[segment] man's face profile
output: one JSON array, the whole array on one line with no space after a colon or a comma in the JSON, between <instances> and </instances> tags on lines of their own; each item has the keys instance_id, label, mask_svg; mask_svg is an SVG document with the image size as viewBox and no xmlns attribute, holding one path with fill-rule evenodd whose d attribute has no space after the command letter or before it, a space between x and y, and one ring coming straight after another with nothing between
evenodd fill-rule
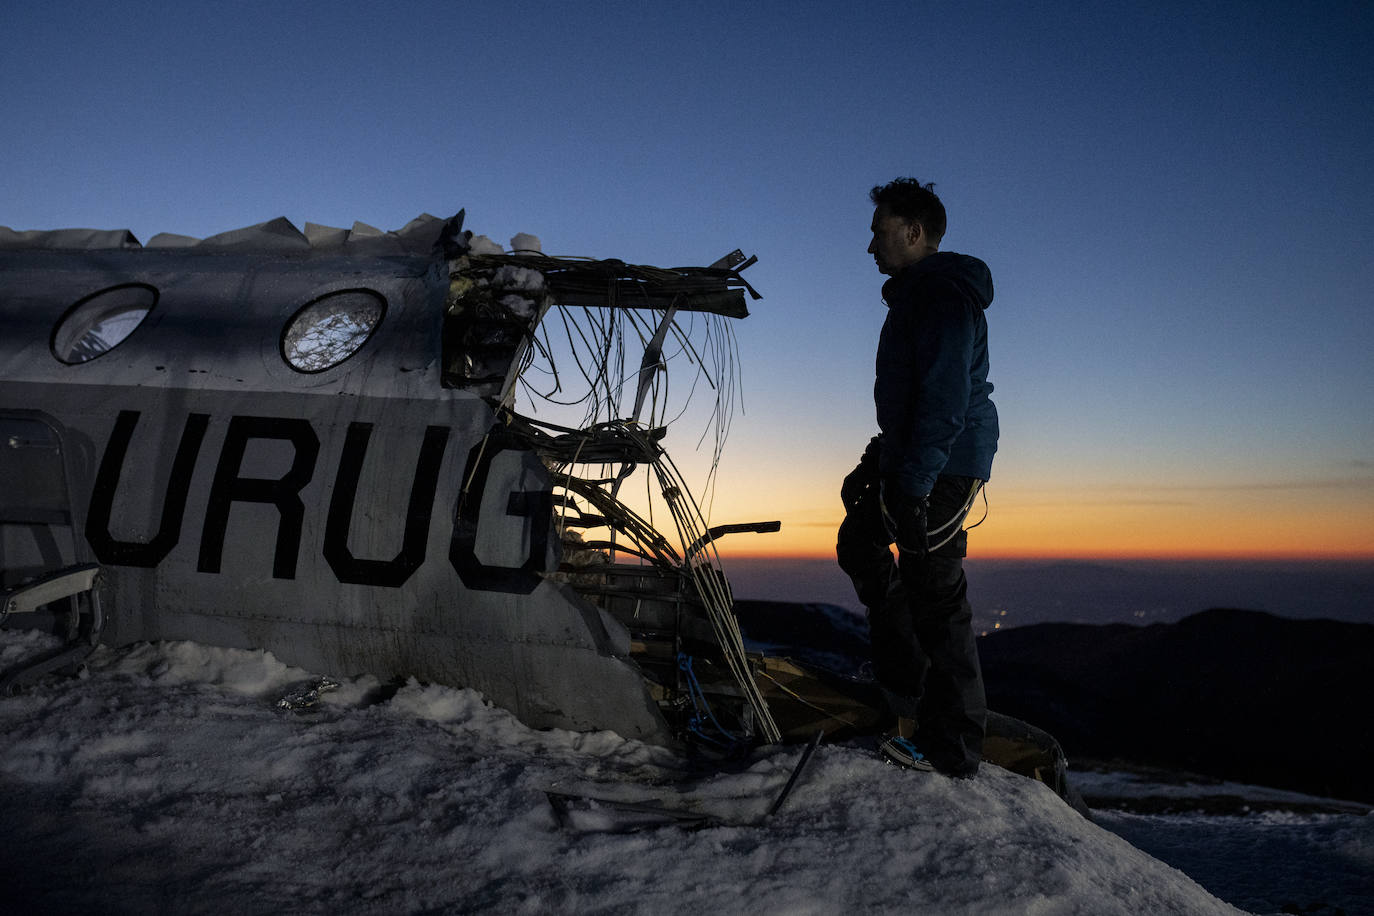
<instances>
[{"instance_id":1,"label":"man's face profile","mask_svg":"<svg viewBox=\"0 0 1374 916\"><path fill-rule=\"evenodd\" d=\"M871 228L873 237L867 251L873 255L879 272L893 277L904 268L920 260L925 251L923 230L919 223L909 222L891 213L886 205L879 205L874 212Z\"/></svg>"}]
</instances>

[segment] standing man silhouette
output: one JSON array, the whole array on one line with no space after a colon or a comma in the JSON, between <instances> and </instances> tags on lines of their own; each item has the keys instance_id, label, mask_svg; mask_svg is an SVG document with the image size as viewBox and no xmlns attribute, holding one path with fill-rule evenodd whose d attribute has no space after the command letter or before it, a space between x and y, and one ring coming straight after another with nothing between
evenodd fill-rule
<instances>
[{"instance_id":1,"label":"standing man silhouette","mask_svg":"<svg viewBox=\"0 0 1374 916\"><path fill-rule=\"evenodd\" d=\"M990 396L987 322L984 313L994 296L990 270L976 257L937 250L946 228L946 211L930 184L900 177L869 192L874 206L870 252L887 280L881 292L889 310L878 343L874 392L879 431L840 490L847 513L838 533L837 556L869 612L875 675L896 720L895 733L880 745L884 758L909 767L963 777L977 773L985 729L986 703L962 564L968 548L963 522L990 470L998 439L997 412ZM889 545L896 543L898 557L894 564Z\"/></svg>"}]
</instances>

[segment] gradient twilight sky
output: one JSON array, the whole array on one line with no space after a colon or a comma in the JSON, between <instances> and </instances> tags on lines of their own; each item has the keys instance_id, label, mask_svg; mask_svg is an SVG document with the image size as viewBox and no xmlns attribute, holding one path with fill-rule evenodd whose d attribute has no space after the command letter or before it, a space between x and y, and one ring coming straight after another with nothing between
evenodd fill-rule
<instances>
[{"instance_id":1,"label":"gradient twilight sky","mask_svg":"<svg viewBox=\"0 0 1374 916\"><path fill-rule=\"evenodd\" d=\"M5 5L0 15L0 223L16 229L95 227L204 236L274 218L397 229L422 211L445 217L466 207L468 228L504 243L518 231L540 235L545 252L663 265L707 264L736 246L761 259L745 276L765 297L736 328L743 362L743 415L734 420L711 522L782 519L781 534L727 538L722 553L831 554L840 511L836 488L873 432L872 357L884 311L869 244L869 187L903 174L934 182L950 213L944 246L988 261L998 290L988 318L1002 441L988 493L992 516L971 540L977 556L1374 556L1374 4L1346 3L647 2L107 2ZM682 464L698 430L677 431L668 443Z\"/></svg>"}]
</instances>

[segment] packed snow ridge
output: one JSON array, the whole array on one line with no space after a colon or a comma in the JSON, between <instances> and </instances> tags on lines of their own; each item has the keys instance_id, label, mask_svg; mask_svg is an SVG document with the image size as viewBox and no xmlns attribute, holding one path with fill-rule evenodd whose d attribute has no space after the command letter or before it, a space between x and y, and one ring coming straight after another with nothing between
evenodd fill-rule
<instances>
[{"instance_id":1,"label":"packed snow ridge","mask_svg":"<svg viewBox=\"0 0 1374 916\"><path fill-rule=\"evenodd\" d=\"M283 696L309 697L320 676L283 665L269 654L177 642L97 649L82 679L50 680L0 703L0 773L6 789L6 853L0 859L0 883L16 911L199 912L273 913L284 906L301 913L526 912L812 914L850 912L1057 914L1238 913L1183 875L1080 816L1041 784L988 765L971 781L895 769L858 747L821 745L781 812L763 817L798 759L799 747L768 747L728 770L699 771L671 752L610 734L531 730L472 691L415 683L388 687L369 677L341 678L312 705L293 712L277 706ZM549 789L627 800L660 800L714 815L725 824L692 831L670 826L626 834L558 826L546 796ZM0 669L50 644L51 637L24 630L0 632Z\"/></svg>"}]
</instances>

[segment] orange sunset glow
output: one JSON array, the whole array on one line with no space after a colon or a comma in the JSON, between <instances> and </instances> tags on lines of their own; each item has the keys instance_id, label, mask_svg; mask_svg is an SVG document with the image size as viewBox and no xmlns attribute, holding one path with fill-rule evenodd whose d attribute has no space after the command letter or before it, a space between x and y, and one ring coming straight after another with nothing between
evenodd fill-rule
<instances>
[{"instance_id":1,"label":"orange sunset glow","mask_svg":"<svg viewBox=\"0 0 1374 916\"><path fill-rule=\"evenodd\" d=\"M1357 499L1340 491L1297 491L1287 494L1264 491L1198 491L1181 498L1110 498L1110 493L1038 492L999 489L989 485L987 509L980 500L970 515L969 525L986 517L970 534L970 556L992 558L1089 558L1374 559L1374 506L1368 498ZM767 500L756 496L733 512L727 503L717 500L712 521L781 519L783 528L775 534L734 534L718 541L718 550L724 557L833 557L836 531L843 517L837 499L833 508L789 506L785 494L779 494L770 514Z\"/></svg>"}]
</instances>

